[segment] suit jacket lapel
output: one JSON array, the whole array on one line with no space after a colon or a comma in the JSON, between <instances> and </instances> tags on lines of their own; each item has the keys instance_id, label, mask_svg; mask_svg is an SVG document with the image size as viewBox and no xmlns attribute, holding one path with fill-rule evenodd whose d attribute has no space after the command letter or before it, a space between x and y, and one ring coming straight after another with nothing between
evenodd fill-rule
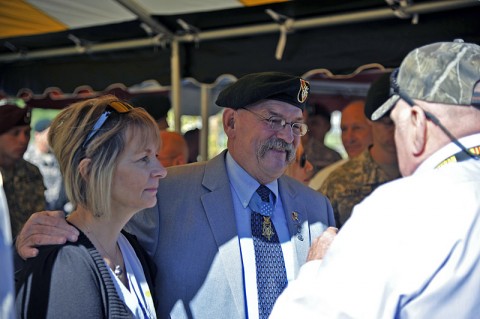
<instances>
[{"instance_id":1,"label":"suit jacket lapel","mask_svg":"<svg viewBox=\"0 0 480 319\"><path fill-rule=\"evenodd\" d=\"M298 195L297 190L293 187L291 185L285 177L281 177L278 182L279 186L279 191L284 209L291 240L293 246L295 258L295 277L297 277L300 267L305 263L311 242L311 239L307 213L306 202L297 200Z\"/></svg>"},{"instance_id":2,"label":"suit jacket lapel","mask_svg":"<svg viewBox=\"0 0 480 319\"><path fill-rule=\"evenodd\" d=\"M225 163L226 150L208 162L205 168L205 172L203 184L211 192L204 194L201 198L207 218L219 250L219 257L223 265L226 278L230 286L235 303L240 314L245 314L245 307L243 277L243 270L237 232L235 214L234 210L230 184L227 173Z\"/></svg>"}]
</instances>

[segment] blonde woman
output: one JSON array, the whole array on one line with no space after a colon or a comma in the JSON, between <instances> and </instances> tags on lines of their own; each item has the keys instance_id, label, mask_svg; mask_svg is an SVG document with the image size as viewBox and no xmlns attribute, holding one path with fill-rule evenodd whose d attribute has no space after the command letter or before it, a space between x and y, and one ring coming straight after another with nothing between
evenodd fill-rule
<instances>
[{"instance_id":1,"label":"blonde woman","mask_svg":"<svg viewBox=\"0 0 480 319\"><path fill-rule=\"evenodd\" d=\"M121 230L131 217L141 210L155 205L159 180L166 176L166 171L156 158L160 140L158 128L154 120L142 108L134 108L112 96L107 96L73 104L61 112L54 120L51 126L48 139L62 171L67 194L75 209L66 220L81 232L77 242L42 247L38 257L27 261L17 288L17 313L20 318L156 318L154 303L153 271L147 255L132 236Z\"/></svg>"}]
</instances>

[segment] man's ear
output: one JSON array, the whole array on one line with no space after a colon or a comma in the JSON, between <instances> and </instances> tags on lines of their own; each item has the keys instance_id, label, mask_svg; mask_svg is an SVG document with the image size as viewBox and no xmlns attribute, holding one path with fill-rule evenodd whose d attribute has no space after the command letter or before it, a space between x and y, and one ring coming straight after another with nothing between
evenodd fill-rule
<instances>
[{"instance_id":1,"label":"man's ear","mask_svg":"<svg viewBox=\"0 0 480 319\"><path fill-rule=\"evenodd\" d=\"M417 106L413 106L410 110L411 132L411 138L412 150L414 155L418 155L422 153L426 148L427 134L427 119L424 112L421 108Z\"/></svg>"},{"instance_id":2,"label":"man's ear","mask_svg":"<svg viewBox=\"0 0 480 319\"><path fill-rule=\"evenodd\" d=\"M80 174L84 180L87 180L90 172L90 167L91 159L89 158L85 158L80 161L78 169Z\"/></svg>"},{"instance_id":3,"label":"man's ear","mask_svg":"<svg viewBox=\"0 0 480 319\"><path fill-rule=\"evenodd\" d=\"M223 115L223 124L224 130L228 137L231 138L235 131L235 121L236 111L232 109L228 108L224 110Z\"/></svg>"}]
</instances>

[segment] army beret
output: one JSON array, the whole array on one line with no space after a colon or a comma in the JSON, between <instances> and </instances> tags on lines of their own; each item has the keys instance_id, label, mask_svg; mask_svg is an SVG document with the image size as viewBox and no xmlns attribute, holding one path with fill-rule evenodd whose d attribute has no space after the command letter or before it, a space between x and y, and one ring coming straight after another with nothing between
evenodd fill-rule
<instances>
[{"instance_id":1,"label":"army beret","mask_svg":"<svg viewBox=\"0 0 480 319\"><path fill-rule=\"evenodd\" d=\"M308 82L300 77L278 72L263 72L259 73L254 73L246 75L238 79L237 81L221 91L216 101L217 106L235 109L242 108L265 99L271 99L285 102L297 107L304 109L308 96L310 86Z\"/></svg>"},{"instance_id":2,"label":"army beret","mask_svg":"<svg viewBox=\"0 0 480 319\"><path fill-rule=\"evenodd\" d=\"M11 104L0 105L0 134L3 134L8 131L15 126L19 126L30 125L31 115L31 111L27 108L21 108L15 105Z\"/></svg>"},{"instance_id":3,"label":"army beret","mask_svg":"<svg viewBox=\"0 0 480 319\"><path fill-rule=\"evenodd\" d=\"M142 94L144 95L139 95L132 98L129 102L132 106L144 108L156 121L167 116L167 114L171 107L170 99L167 96L159 94Z\"/></svg>"}]
</instances>

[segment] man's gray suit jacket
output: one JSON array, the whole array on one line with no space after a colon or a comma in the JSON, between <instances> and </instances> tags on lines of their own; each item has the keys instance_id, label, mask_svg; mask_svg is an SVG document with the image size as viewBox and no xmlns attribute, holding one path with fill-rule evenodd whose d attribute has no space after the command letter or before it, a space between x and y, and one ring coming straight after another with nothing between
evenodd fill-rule
<instances>
[{"instance_id":1,"label":"man's gray suit jacket","mask_svg":"<svg viewBox=\"0 0 480 319\"><path fill-rule=\"evenodd\" d=\"M138 213L129 223L126 229L136 235L140 242L152 257L157 267L157 273L155 281L159 307L158 312L160 318L181 318L218 319L222 318L243 319L247 317L242 262L231 190L225 163L226 150L208 162L168 168L168 176L161 180L157 197L158 201L156 206ZM305 263L309 247L313 239L320 235L327 227L335 225L332 209L326 197L289 177L282 176L278 181L280 197L284 208L294 250L296 276L301 265ZM300 231L297 224L301 224Z\"/></svg>"}]
</instances>

